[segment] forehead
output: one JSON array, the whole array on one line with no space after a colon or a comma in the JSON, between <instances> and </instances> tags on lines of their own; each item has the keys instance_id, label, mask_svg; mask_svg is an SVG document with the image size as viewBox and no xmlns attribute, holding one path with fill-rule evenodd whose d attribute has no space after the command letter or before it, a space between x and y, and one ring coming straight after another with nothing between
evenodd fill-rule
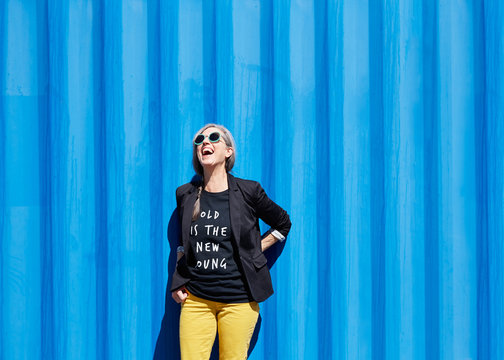
<instances>
[{"instance_id":1,"label":"forehead","mask_svg":"<svg viewBox=\"0 0 504 360\"><path fill-rule=\"evenodd\" d=\"M220 134L220 130L218 128L214 127L210 127L206 129L202 132L202 134L207 135L208 135L214 132L219 132Z\"/></svg>"}]
</instances>

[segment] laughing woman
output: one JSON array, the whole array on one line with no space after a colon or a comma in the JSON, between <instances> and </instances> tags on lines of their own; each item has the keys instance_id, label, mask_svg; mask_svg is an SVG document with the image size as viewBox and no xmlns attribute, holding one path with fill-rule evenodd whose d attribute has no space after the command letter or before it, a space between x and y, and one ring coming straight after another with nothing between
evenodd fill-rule
<instances>
[{"instance_id":1,"label":"laughing woman","mask_svg":"<svg viewBox=\"0 0 504 360\"><path fill-rule=\"evenodd\" d=\"M236 178L229 173L235 163L235 145L232 135L224 126L209 124L197 132L193 140L193 167L202 180L198 183L190 183L180 186L176 192L177 208L181 227L180 245L177 251L177 264L174 274L171 288L173 300L181 304L180 329L180 347L183 360L208 360L218 328L220 359L245 359L259 313L259 304L273 294L273 289L267 262L263 252L277 241L283 241L289 232L291 224L288 214L268 197L258 182ZM272 228L261 238L258 219L261 219Z\"/></svg>"}]
</instances>

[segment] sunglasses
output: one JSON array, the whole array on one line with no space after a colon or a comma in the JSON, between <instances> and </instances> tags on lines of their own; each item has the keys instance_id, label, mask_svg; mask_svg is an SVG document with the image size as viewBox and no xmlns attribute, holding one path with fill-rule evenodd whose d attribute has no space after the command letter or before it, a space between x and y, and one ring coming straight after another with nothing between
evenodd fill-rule
<instances>
[{"instance_id":1,"label":"sunglasses","mask_svg":"<svg viewBox=\"0 0 504 360\"><path fill-rule=\"evenodd\" d=\"M206 136L202 134L197 135L194 141L195 146L196 145L199 145L203 143L206 137L209 141L213 143L217 142L220 140L221 136L219 132L213 132Z\"/></svg>"}]
</instances>

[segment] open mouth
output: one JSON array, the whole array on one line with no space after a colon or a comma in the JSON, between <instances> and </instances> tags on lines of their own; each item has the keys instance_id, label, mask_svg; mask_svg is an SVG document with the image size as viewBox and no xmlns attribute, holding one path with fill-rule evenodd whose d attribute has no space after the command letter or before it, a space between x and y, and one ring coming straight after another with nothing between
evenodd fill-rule
<instances>
[{"instance_id":1,"label":"open mouth","mask_svg":"<svg viewBox=\"0 0 504 360\"><path fill-rule=\"evenodd\" d=\"M211 155L215 152L210 148L204 148L202 151L202 155L204 156Z\"/></svg>"}]
</instances>

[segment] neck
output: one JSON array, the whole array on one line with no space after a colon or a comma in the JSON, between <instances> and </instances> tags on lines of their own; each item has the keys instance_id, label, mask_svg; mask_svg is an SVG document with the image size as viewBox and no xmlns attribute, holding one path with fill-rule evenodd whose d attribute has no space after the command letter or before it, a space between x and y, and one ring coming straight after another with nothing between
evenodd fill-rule
<instances>
[{"instance_id":1,"label":"neck","mask_svg":"<svg viewBox=\"0 0 504 360\"><path fill-rule=\"evenodd\" d=\"M219 192L224 191L228 189L227 173L223 167L208 169L204 169L204 190L211 192Z\"/></svg>"}]
</instances>

